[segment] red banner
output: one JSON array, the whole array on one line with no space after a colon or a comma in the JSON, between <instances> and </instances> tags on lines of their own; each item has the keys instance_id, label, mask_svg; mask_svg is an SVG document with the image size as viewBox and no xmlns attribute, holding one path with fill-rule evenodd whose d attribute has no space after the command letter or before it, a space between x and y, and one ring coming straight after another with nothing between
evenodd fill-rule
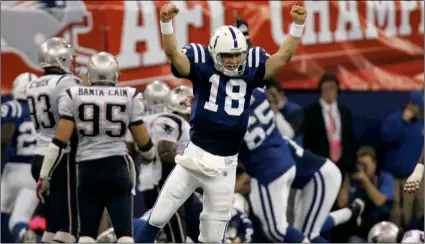
<instances>
[{"instance_id":1,"label":"red banner","mask_svg":"<svg viewBox=\"0 0 425 244\"><path fill-rule=\"evenodd\" d=\"M174 22L176 34L180 48L190 42L207 44L214 29L225 24L234 24L234 10L240 18L247 20L253 44L262 47L271 54L277 51L288 33L291 20L289 13L292 4L300 4L306 7L308 15L301 44L291 62L275 77L288 89L314 89L321 74L326 71L336 72L341 80L343 90L409 90L424 89L424 1L258 1L173 1L181 10ZM76 48L78 55L77 63L82 67L86 66L89 56L99 51L107 51L117 56L121 69L120 85L127 85L139 87L154 79L166 80L173 86L187 81L176 79L172 76L169 64L162 50L159 23L159 9L166 1L55 1L62 3L54 10L47 8L39 1L5 1L1 3L2 25L1 43L2 94L9 92L13 79L21 72L33 72L40 75L42 70L38 68L38 45L51 36L62 36L71 41Z\"/></svg>"}]
</instances>

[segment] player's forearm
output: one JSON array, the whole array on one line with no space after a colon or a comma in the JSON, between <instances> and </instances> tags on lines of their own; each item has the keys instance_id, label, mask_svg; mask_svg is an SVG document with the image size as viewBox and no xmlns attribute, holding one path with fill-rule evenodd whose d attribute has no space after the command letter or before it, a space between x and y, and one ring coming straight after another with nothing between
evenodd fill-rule
<instances>
[{"instance_id":1,"label":"player's forearm","mask_svg":"<svg viewBox=\"0 0 425 244\"><path fill-rule=\"evenodd\" d=\"M276 112L275 117L275 119L276 125L281 135L283 135L288 137L291 139L293 139L294 135L294 131L291 125L285 120L284 116L280 112Z\"/></svg>"},{"instance_id":2,"label":"player's forearm","mask_svg":"<svg viewBox=\"0 0 425 244\"><path fill-rule=\"evenodd\" d=\"M161 25L162 41L164 52L169 60L170 60L172 64L182 76L187 76L190 72L190 64L188 59L185 54L177 50L177 41L172 25L171 21L165 23L161 21Z\"/></svg>"},{"instance_id":3,"label":"player's forearm","mask_svg":"<svg viewBox=\"0 0 425 244\"><path fill-rule=\"evenodd\" d=\"M270 79L276 74L287 64L288 64L295 52L300 42L304 25L300 25L293 23L291 29L290 33L282 44L277 52L268 58L266 62L266 71L264 76L264 80Z\"/></svg>"},{"instance_id":4,"label":"player's forearm","mask_svg":"<svg viewBox=\"0 0 425 244\"><path fill-rule=\"evenodd\" d=\"M281 64L282 66L290 62L290 61L292 57L295 53L299 45L301 38L290 35L288 35L288 36L285 40L281 45L277 53L281 59Z\"/></svg>"},{"instance_id":5,"label":"player's forearm","mask_svg":"<svg viewBox=\"0 0 425 244\"><path fill-rule=\"evenodd\" d=\"M51 143L50 143L44 156L44 158L40 172L40 178L50 178L58 164L59 164L64 154L67 144L61 141L56 138L54 138Z\"/></svg>"},{"instance_id":6,"label":"player's forearm","mask_svg":"<svg viewBox=\"0 0 425 244\"><path fill-rule=\"evenodd\" d=\"M141 152L141 156L145 159L149 161L154 159L155 155L155 148L150 137L145 124L143 123L144 124L139 124L130 126L130 130L132 134L140 152Z\"/></svg>"},{"instance_id":7,"label":"player's forearm","mask_svg":"<svg viewBox=\"0 0 425 244\"><path fill-rule=\"evenodd\" d=\"M177 56L179 52L177 49L177 42L176 37L174 33L170 34L162 34L162 41L164 52L169 60L172 62L174 61Z\"/></svg>"}]
</instances>

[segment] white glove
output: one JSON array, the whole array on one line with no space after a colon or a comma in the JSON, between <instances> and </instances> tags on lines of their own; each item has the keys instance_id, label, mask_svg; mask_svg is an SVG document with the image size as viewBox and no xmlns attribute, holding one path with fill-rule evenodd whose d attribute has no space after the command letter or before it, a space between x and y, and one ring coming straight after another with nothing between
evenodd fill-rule
<instances>
[{"instance_id":1,"label":"white glove","mask_svg":"<svg viewBox=\"0 0 425 244\"><path fill-rule=\"evenodd\" d=\"M424 165L419 163L418 163L415 168L413 172L408 178L404 186L404 191L408 193L413 193L419 189L420 183L422 180L424 172Z\"/></svg>"}]
</instances>

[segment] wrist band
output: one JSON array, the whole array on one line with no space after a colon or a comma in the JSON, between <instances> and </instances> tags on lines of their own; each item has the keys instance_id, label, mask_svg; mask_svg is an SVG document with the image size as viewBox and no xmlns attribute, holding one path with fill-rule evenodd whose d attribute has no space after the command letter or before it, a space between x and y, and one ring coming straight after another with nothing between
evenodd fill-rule
<instances>
[{"instance_id":1,"label":"wrist band","mask_svg":"<svg viewBox=\"0 0 425 244\"><path fill-rule=\"evenodd\" d=\"M173 34L174 31L172 23L172 20L169 20L171 21L165 23L161 21L160 22L161 33L166 35Z\"/></svg>"},{"instance_id":2,"label":"wrist band","mask_svg":"<svg viewBox=\"0 0 425 244\"><path fill-rule=\"evenodd\" d=\"M302 35L304 27L304 24L300 25L295 23L292 23L291 27L290 32L289 34L295 37L299 37L299 39Z\"/></svg>"}]
</instances>

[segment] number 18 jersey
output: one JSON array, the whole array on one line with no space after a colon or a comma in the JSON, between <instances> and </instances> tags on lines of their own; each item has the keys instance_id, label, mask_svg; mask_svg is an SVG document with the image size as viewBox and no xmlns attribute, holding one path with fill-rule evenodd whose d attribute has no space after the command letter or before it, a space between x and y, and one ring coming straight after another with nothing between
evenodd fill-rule
<instances>
[{"instance_id":1,"label":"number 18 jersey","mask_svg":"<svg viewBox=\"0 0 425 244\"><path fill-rule=\"evenodd\" d=\"M62 119L74 120L79 139L76 162L91 160L113 156L123 156L128 154L126 143L126 134L128 126L144 123L142 119L144 108L142 94L134 88L126 87L98 86L84 87L74 87L66 91L66 95L61 98L59 105L59 114Z\"/></svg>"},{"instance_id":2,"label":"number 18 jersey","mask_svg":"<svg viewBox=\"0 0 425 244\"><path fill-rule=\"evenodd\" d=\"M27 87L27 100L32 120L36 130L36 148L34 154L37 155L44 156L49 144L55 136L56 132L56 128L59 121L58 108L58 104L61 97L65 94L65 90L71 87L80 85L81 80L74 75L66 74L61 75L53 74L51 75L45 75L31 81ZM69 145L65 152L69 152L70 148Z\"/></svg>"},{"instance_id":3,"label":"number 18 jersey","mask_svg":"<svg viewBox=\"0 0 425 244\"><path fill-rule=\"evenodd\" d=\"M172 72L176 77L189 79L193 85L194 98L190 123L191 127L191 140L194 144L215 155L222 156L237 155L247 127L249 114L249 102L253 89L260 86L264 86L262 81L265 73L265 63L268 57L264 49L257 47L249 49L246 55L246 60L244 73L240 76L236 77L229 77L220 72L215 69L213 57L210 54L207 47L200 44L191 43L182 49L190 61L191 68L188 76L184 77L180 75L176 68L172 65Z\"/></svg>"}]
</instances>

